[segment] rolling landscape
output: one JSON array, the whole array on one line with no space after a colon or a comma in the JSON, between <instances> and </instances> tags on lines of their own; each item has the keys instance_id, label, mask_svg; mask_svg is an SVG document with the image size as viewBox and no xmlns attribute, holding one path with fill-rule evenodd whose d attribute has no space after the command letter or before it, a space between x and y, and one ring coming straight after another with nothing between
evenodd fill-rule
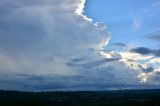
<instances>
[{"instance_id":1,"label":"rolling landscape","mask_svg":"<svg viewBox=\"0 0 160 106\"><path fill-rule=\"evenodd\" d=\"M1 90L0 93L0 106L160 106L160 90L156 89L157 90L128 90L108 91L72 91L66 92L62 91L46 92L28 92L10 91L5 91Z\"/></svg>"}]
</instances>

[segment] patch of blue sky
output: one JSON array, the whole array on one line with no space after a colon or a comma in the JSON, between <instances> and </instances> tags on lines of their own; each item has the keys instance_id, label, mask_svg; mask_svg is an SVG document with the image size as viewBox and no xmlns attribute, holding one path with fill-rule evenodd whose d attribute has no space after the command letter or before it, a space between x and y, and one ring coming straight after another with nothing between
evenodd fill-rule
<instances>
[{"instance_id":1,"label":"patch of blue sky","mask_svg":"<svg viewBox=\"0 0 160 106\"><path fill-rule=\"evenodd\" d=\"M88 0L86 4L85 10L85 14L93 19L93 22L98 22L96 21L104 22L108 27L108 31L111 32L112 36L112 38L110 42L108 43L123 43L128 44L132 43L137 45L140 46L146 46L152 48L157 47L158 43L157 42L153 42L149 40L147 40L144 36L150 33L155 32L160 30L160 5L160 1L158 0L110 0Z\"/></svg>"}]
</instances>

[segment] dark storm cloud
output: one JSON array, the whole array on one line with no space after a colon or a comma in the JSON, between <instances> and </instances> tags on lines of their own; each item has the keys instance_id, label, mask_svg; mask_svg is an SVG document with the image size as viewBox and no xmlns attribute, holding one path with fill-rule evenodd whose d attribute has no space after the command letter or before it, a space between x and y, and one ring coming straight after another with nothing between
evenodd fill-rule
<instances>
[{"instance_id":1,"label":"dark storm cloud","mask_svg":"<svg viewBox=\"0 0 160 106\"><path fill-rule=\"evenodd\" d=\"M158 56L159 58L160 54L160 49L158 49L156 50L145 47L136 47L138 48L133 48L129 51L131 52L138 53L144 55L153 54L151 55Z\"/></svg>"},{"instance_id":2,"label":"dark storm cloud","mask_svg":"<svg viewBox=\"0 0 160 106\"><path fill-rule=\"evenodd\" d=\"M155 69L153 67L149 67L145 69L145 72L149 73L147 72L151 72Z\"/></svg>"},{"instance_id":3,"label":"dark storm cloud","mask_svg":"<svg viewBox=\"0 0 160 106\"><path fill-rule=\"evenodd\" d=\"M138 65L138 66L142 71L146 73L153 72L154 70L154 68L152 67L145 68L141 65Z\"/></svg>"},{"instance_id":4,"label":"dark storm cloud","mask_svg":"<svg viewBox=\"0 0 160 106\"><path fill-rule=\"evenodd\" d=\"M137 47L139 48L134 48L129 51L132 52L133 52L145 55L147 54L151 54L153 51L151 49L144 47Z\"/></svg>"}]
</instances>

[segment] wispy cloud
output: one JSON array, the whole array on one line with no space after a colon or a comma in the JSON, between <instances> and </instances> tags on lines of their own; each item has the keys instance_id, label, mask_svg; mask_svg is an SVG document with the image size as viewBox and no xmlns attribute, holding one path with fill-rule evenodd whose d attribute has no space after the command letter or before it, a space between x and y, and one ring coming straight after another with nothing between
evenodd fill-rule
<instances>
[{"instance_id":1,"label":"wispy cloud","mask_svg":"<svg viewBox=\"0 0 160 106\"><path fill-rule=\"evenodd\" d=\"M142 20L138 19L135 18L133 21L132 26L134 31L135 30L139 30L143 25L143 24Z\"/></svg>"},{"instance_id":2,"label":"wispy cloud","mask_svg":"<svg viewBox=\"0 0 160 106\"><path fill-rule=\"evenodd\" d=\"M156 41L160 41L160 31L155 31L157 32L153 32L146 35L145 38Z\"/></svg>"},{"instance_id":3,"label":"wispy cloud","mask_svg":"<svg viewBox=\"0 0 160 106\"><path fill-rule=\"evenodd\" d=\"M111 45L115 46L113 45L118 46L124 47L127 46L126 44L122 43L113 43L109 45Z\"/></svg>"}]
</instances>

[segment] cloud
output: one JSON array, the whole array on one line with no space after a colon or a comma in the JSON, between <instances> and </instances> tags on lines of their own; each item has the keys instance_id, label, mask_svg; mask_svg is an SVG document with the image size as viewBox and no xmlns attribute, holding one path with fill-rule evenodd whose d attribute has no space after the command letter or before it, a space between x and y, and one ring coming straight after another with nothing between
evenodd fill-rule
<instances>
[{"instance_id":1,"label":"cloud","mask_svg":"<svg viewBox=\"0 0 160 106\"><path fill-rule=\"evenodd\" d=\"M148 54L149 54L153 52L151 49L144 47L137 47L139 48L134 48L129 51L141 54L145 54L143 55Z\"/></svg>"},{"instance_id":2,"label":"cloud","mask_svg":"<svg viewBox=\"0 0 160 106\"><path fill-rule=\"evenodd\" d=\"M143 25L143 24L142 20L135 18L133 21L132 26L134 30L139 30Z\"/></svg>"},{"instance_id":3,"label":"cloud","mask_svg":"<svg viewBox=\"0 0 160 106\"><path fill-rule=\"evenodd\" d=\"M139 69L127 66L128 61L121 61L127 59L125 55L132 59L132 56L128 54L111 51L105 51L103 46L107 46L108 42L111 37L106 28L107 28L104 23L93 23L91 19L86 16L82 14L84 6L85 0L39 0L38 2L35 0L21 0L23 1L15 0L1 0L0 3L0 62L0 89L30 90L36 90L34 91L43 90L103 90L112 88L131 87L137 85L141 85L138 76L143 72Z\"/></svg>"},{"instance_id":4,"label":"cloud","mask_svg":"<svg viewBox=\"0 0 160 106\"><path fill-rule=\"evenodd\" d=\"M87 18L86 16L82 15L84 6L85 0L64 0L66 1L58 0L41 0L37 2L36 0L27 0L20 1L4 0L0 2L1 11L0 11L2 16L0 19L0 62L1 84L0 88L11 89L20 89L22 90L35 89L37 85L41 86L41 78L46 84L51 84L55 87L62 89L66 86L70 87L76 85L81 85L78 81L79 80L76 76L81 76L88 80L94 79L94 76L88 78L85 74L86 69L82 70L78 68L72 67L66 64L71 61L74 63L83 61L89 65L95 65L99 64L93 61L101 58L99 55L100 47L100 43L110 38L110 36L106 30L103 24L102 28L102 23L96 24L92 23L91 19ZM89 86L89 83L83 80L83 86ZM73 79L77 81L76 83L69 84ZM30 85L30 88L25 87ZM70 77L74 77L71 80Z\"/></svg>"},{"instance_id":5,"label":"cloud","mask_svg":"<svg viewBox=\"0 0 160 106\"><path fill-rule=\"evenodd\" d=\"M151 72L155 69L152 67L150 67L144 70L147 72Z\"/></svg>"},{"instance_id":6,"label":"cloud","mask_svg":"<svg viewBox=\"0 0 160 106\"><path fill-rule=\"evenodd\" d=\"M160 71L159 67L160 63L159 65L159 58L155 53L159 51L154 51L154 55L153 53L149 53L148 50L151 51L153 51L149 49L149 48L147 48L147 52L143 53L146 49L142 48L143 52L139 51L141 52L138 53L139 50L135 51L137 52L125 51L103 51L102 55L107 58L120 57L120 59L118 60L121 64L122 62L124 66L127 67L128 71L135 70L133 71L137 72L138 76L137 76L142 84L143 83L144 83L148 85L154 85L158 86L159 81L153 78L158 77L159 69ZM119 67L118 66L118 65L113 65L116 66L120 69L123 69ZM137 48L132 48L135 49ZM114 68L113 70L115 70ZM141 85L140 83L139 85Z\"/></svg>"},{"instance_id":7,"label":"cloud","mask_svg":"<svg viewBox=\"0 0 160 106\"><path fill-rule=\"evenodd\" d=\"M99 60L86 63L78 63L74 62L66 63L67 65L75 67L75 66L80 67L82 67L86 69L89 69L100 66L101 65L106 64L108 62L118 61L120 58L107 58Z\"/></svg>"},{"instance_id":8,"label":"cloud","mask_svg":"<svg viewBox=\"0 0 160 106\"><path fill-rule=\"evenodd\" d=\"M151 54L156 56L160 56L160 50L159 49L155 50L144 47L136 47L138 48L134 48L129 51L132 52L138 53L144 55Z\"/></svg>"},{"instance_id":9,"label":"cloud","mask_svg":"<svg viewBox=\"0 0 160 106\"><path fill-rule=\"evenodd\" d=\"M124 47L128 46L127 45L123 43L113 43L109 45L112 45Z\"/></svg>"},{"instance_id":10,"label":"cloud","mask_svg":"<svg viewBox=\"0 0 160 106\"><path fill-rule=\"evenodd\" d=\"M154 32L146 35L145 38L156 41L160 41L160 31L156 31L158 32Z\"/></svg>"}]
</instances>

